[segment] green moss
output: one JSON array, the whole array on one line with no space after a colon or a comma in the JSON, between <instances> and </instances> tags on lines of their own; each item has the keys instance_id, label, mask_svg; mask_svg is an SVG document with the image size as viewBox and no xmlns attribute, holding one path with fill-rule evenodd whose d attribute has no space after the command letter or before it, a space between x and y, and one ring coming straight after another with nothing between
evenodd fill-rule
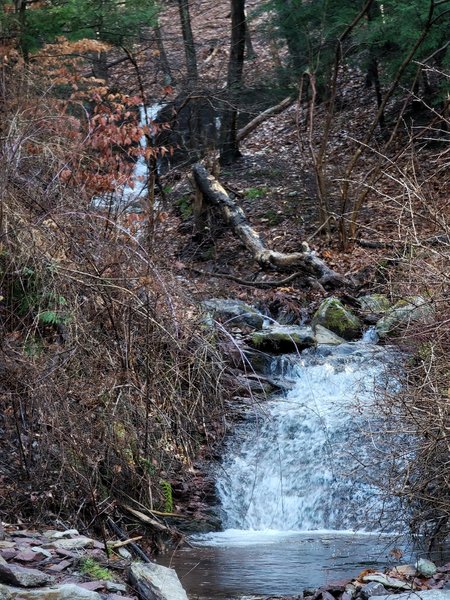
<instances>
[{"instance_id":1,"label":"green moss","mask_svg":"<svg viewBox=\"0 0 450 600\"><path fill-rule=\"evenodd\" d=\"M103 567L96 561L90 557L83 557L80 562L80 569L81 573L95 580L114 581L115 579L113 575L108 568Z\"/></svg>"},{"instance_id":2,"label":"green moss","mask_svg":"<svg viewBox=\"0 0 450 600\"><path fill-rule=\"evenodd\" d=\"M350 340L358 336L362 328L362 323L351 311L344 307L340 300L336 298L328 298L320 305L313 318L312 322L313 326L321 325L345 339Z\"/></svg>"},{"instance_id":3,"label":"green moss","mask_svg":"<svg viewBox=\"0 0 450 600\"><path fill-rule=\"evenodd\" d=\"M179 211L180 215L182 221L186 221L190 219L193 215L193 211L191 199L190 195L184 195L176 201L176 205Z\"/></svg>"},{"instance_id":4,"label":"green moss","mask_svg":"<svg viewBox=\"0 0 450 600\"><path fill-rule=\"evenodd\" d=\"M250 200L253 200L258 199L263 197L267 194L268 190L266 187L257 188L255 187L253 188L248 188L245 192L245 197Z\"/></svg>"}]
</instances>

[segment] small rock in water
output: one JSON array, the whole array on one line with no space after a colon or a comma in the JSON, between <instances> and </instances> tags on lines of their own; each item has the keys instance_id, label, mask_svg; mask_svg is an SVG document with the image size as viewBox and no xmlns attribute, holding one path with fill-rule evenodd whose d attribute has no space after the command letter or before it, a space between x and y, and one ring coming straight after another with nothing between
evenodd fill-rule
<instances>
[{"instance_id":1,"label":"small rock in water","mask_svg":"<svg viewBox=\"0 0 450 600\"><path fill-rule=\"evenodd\" d=\"M432 577L436 573L437 569L436 565L431 561L426 559L420 558L416 563L416 568L419 574L425 577Z\"/></svg>"}]
</instances>

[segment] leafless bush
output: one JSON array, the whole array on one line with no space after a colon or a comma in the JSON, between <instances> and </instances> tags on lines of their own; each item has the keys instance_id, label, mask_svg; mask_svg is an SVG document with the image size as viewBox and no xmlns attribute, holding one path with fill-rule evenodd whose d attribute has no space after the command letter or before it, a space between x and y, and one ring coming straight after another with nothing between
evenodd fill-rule
<instances>
[{"instance_id":1,"label":"leafless bush","mask_svg":"<svg viewBox=\"0 0 450 600\"><path fill-rule=\"evenodd\" d=\"M30 81L15 82L4 76L2 91L2 126L0 148L1 189L0 258L0 318L2 322L0 396L2 408L0 420L0 484L4 519L51 519L76 514L85 525L113 505L133 499L150 508L170 512L174 509L170 481L180 471L187 473L201 445L211 442L220 427L223 361L216 338L203 327L193 302L159 256L157 240L151 254L129 233L126 223L91 208L87 191L80 185L70 187L61 175L69 158L79 151L79 140L69 135L71 119L57 111L53 102Z\"/></svg>"}]
</instances>

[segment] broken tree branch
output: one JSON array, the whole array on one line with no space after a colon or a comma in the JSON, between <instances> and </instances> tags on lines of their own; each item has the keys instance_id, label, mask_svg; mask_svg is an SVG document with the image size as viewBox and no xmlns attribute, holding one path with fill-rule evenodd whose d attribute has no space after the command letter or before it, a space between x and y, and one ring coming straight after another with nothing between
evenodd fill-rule
<instances>
[{"instance_id":1,"label":"broken tree branch","mask_svg":"<svg viewBox=\"0 0 450 600\"><path fill-rule=\"evenodd\" d=\"M264 268L270 268L281 271L293 268L301 269L305 274L310 275L317 279L321 285L328 285L334 287L352 284L349 280L332 269L311 250L304 241L301 246L303 251L289 254L277 252L266 247L261 237L249 224L244 212L229 196L219 181L212 176L201 164L195 164L193 168L194 181L207 203L219 209L227 223L251 254L254 260Z\"/></svg>"},{"instance_id":2,"label":"broken tree branch","mask_svg":"<svg viewBox=\"0 0 450 600\"><path fill-rule=\"evenodd\" d=\"M238 143L244 139L262 123L266 120L282 112L294 103L295 99L291 96L289 96L276 105L268 108L253 119L245 126L238 131L237 136Z\"/></svg>"}]
</instances>

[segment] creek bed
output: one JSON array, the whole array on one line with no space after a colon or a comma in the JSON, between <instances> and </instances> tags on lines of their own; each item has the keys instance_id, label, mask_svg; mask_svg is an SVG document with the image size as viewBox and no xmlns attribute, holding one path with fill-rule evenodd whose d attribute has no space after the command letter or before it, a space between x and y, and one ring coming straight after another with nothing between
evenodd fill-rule
<instances>
[{"instance_id":1,"label":"creek bed","mask_svg":"<svg viewBox=\"0 0 450 600\"><path fill-rule=\"evenodd\" d=\"M398 563L390 554L393 548L403 547L402 540L397 537L384 535L355 534L348 532L286 532L274 531L258 532L230 530L223 532L198 536L192 540L196 547L184 547L162 557L157 561L175 569L191 600L235 599L247 596L298 595L306 588L320 587L328 583L353 577L365 568L381 569ZM409 558L405 552L404 561Z\"/></svg>"}]
</instances>

